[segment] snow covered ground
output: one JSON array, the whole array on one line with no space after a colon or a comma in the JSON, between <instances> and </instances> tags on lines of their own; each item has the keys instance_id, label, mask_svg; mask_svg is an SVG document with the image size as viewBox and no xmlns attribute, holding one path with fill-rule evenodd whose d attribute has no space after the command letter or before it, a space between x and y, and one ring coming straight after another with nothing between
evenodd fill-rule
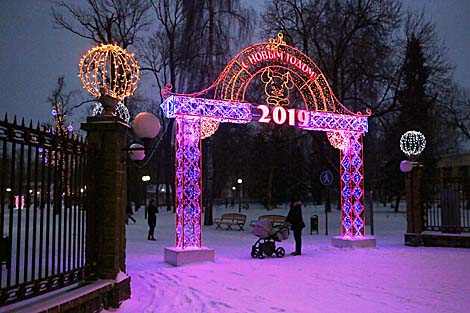
<instances>
[{"instance_id":1,"label":"snow covered ground","mask_svg":"<svg viewBox=\"0 0 470 313\"><path fill-rule=\"evenodd\" d=\"M174 267L163 262L163 247L174 246L174 214L160 209L156 232L157 241L146 241L148 229L141 210L134 215L138 223L127 225L127 270L131 278L132 295L130 300L124 302L115 312L334 312L362 313L375 312L470 312L470 250L449 248L412 248L403 245L403 237L406 227L405 213L393 213L392 209L375 206L374 221L378 248L358 249L341 249L330 246L331 236L340 235L339 212L335 210L329 215L329 235L325 236L323 207L306 206L302 209L307 226L303 233L303 254L299 256L289 256L294 247L293 237L276 245L286 248L287 254L284 258L251 259L251 246L257 239L250 231L249 222L264 214L287 214L287 207L276 209L268 213L265 209L252 207L242 212L248 216L246 230L242 232L236 231L216 230L214 226L203 226L203 245L215 249L215 262L194 264ZM310 217L313 213L319 215L320 235L310 235ZM229 212L237 212L238 208L217 207L213 217Z\"/></svg>"}]
</instances>

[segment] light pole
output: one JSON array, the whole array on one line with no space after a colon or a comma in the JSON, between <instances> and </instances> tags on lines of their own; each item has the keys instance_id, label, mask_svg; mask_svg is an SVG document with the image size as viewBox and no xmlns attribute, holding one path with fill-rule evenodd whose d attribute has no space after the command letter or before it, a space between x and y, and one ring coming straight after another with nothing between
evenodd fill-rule
<instances>
[{"instance_id":1,"label":"light pole","mask_svg":"<svg viewBox=\"0 0 470 313\"><path fill-rule=\"evenodd\" d=\"M144 184L144 208L145 212L144 214L145 220L147 217L147 204L146 200L147 190L147 182L150 181L150 177L149 175L145 175L141 178Z\"/></svg>"},{"instance_id":2,"label":"light pole","mask_svg":"<svg viewBox=\"0 0 470 313\"><path fill-rule=\"evenodd\" d=\"M240 177L239 179L238 177L237 182L240 186L238 194L239 196L239 213L241 213L241 206L242 190L242 185L243 181Z\"/></svg>"},{"instance_id":3,"label":"light pole","mask_svg":"<svg viewBox=\"0 0 470 313\"><path fill-rule=\"evenodd\" d=\"M232 186L232 191L233 191L231 195L231 206L229 207L233 208L234 204L235 192L237 188L236 186Z\"/></svg>"}]
</instances>

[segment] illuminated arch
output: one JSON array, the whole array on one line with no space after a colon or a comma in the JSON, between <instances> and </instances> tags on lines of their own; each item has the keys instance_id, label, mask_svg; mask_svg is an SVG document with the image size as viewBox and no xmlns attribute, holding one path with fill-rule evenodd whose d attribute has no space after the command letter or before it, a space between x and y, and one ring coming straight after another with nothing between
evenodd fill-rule
<instances>
[{"instance_id":1,"label":"illuminated arch","mask_svg":"<svg viewBox=\"0 0 470 313\"><path fill-rule=\"evenodd\" d=\"M353 113L341 104L332 91L325 76L314 62L300 50L285 44L282 34L278 34L277 40L271 38L269 42L258 43L243 50L234 57L227 65L213 84L201 91L190 94L179 94L171 92L171 86L166 87L162 92L164 96L174 95L209 98L237 102L245 102L245 94L250 82L268 68L281 73L289 73L295 88L303 98L305 109L311 111L364 116L370 115L369 111L364 115L360 113Z\"/></svg>"},{"instance_id":2,"label":"illuminated arch","mask_svg":"<svg viewBox=\"0 0 470 313\"><path fill-rule=\"evenodd\" d=\"M202 188L201 177L202 173L201 162L202 154L200 149L201 139L211 136L217 129L220 123L231 123L246 124L253 120L255 110L261 112L259 122L268 123L267 115L272 114L272 121L278 124L285 123L306 130L326 132L330 143L340 150L340 170L341 224L342 238L346 240L365 240L363 142L362 137L368 130L368 117L371 111L353 113L342 105L334 95L325 77L316 64L307 56L297 49L286 45L282 38L282 34L278 34L277 38L248 47L232 59L213 83L204 90L190 94L178 94L171 91L172 85L165 86L161 92L166 100L160 105L166 117L176 119L177 129L175 139L176 152L175 156L176 232L176 249L201 248L202 242L201 206ZM272 107L265 105L254 106L246 102L245 95L250 84L257 76L265 85L266 103ZM304 102L305 109L293 108L284 109L289 103L290 88L297 90ZM274 111L279 113L276 121Z\"/></svg>"}]
</instances>

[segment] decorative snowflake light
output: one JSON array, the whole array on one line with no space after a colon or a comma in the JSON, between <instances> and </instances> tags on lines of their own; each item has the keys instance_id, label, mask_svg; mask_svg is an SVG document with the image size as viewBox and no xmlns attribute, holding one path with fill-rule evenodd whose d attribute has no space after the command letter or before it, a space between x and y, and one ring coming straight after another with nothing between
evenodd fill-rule
<instances>
[{"instance_id":1,"label":"decorative snowflake light","mask_svg":"<svg viewBox=\"0 0 470 313\"><path fill-rule=\"evenodd\" d=\"M127 123L129 123L130 117L129 111L125 105L120 101L119 101L117 105L114 113ZM99 115L104 113L104 108L102 104L98 102L97 102L94 108L93 107L92 116L94 116Z\"/></svg>"},{"instance_id":2,"label":"decorative snowflake light","mask_svg":"<svg viewBox=\"0 0 470 313\"><path fill-rule=\"evenodd\" d=\"M121 100L128 96L132 95L137 87L139 76L139 67L132 53L130 53L116 45L107 44L96 47L88 51L82 58L79 65L79 76L85 89L93 95L97 97L108 96Z\"/></svg>"},{"instance_id":3,"label":"decorative snowflake light","mask_svg":"<svg viewBox=\"0 0 470 313\"><path fill-rule=\"evenodd\" d=\"M400 141L400 145L401 151L407 155L408 156L416 156L420 154L424 149L426 145L426 140L424 135L418 131L409 131L405 133L401 137Z\"/></svg>"},{"instance_id":4,"label":"decorative snowflake light","mask_svg":"<svg viewBox=\"0 0 470 313\"><path fill-rule=\"evenodd\" d=\"M342 131L328 131L327 133L327 137L331 145L335 148L343 151L344 153L349 147L349 139L350 139L346 132Z\"/></svg>"},{"instance_id":5,"label":"decorative snowflake light","mask_svg":"<svg viewBox=\"0 0 470 313\"><path fill-rule=\"evenodd\" d=\"M220 124L219 120L215 119L205 118L201 118L201 128L200 133L201 139L204 139L209 137L213 135L217 130Z\"/></svg>"}]
</instances>

